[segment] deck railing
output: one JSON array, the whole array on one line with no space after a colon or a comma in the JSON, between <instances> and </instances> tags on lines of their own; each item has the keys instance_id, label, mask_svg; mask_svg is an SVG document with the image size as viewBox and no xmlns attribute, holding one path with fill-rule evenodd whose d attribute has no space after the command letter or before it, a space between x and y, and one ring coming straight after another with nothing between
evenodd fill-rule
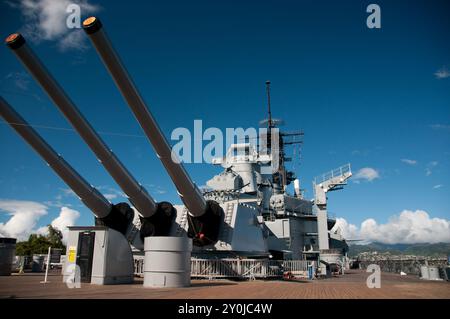
<instances>
[{"instance_id":1,"label":"deck railing","mask_svg":"<svg viewBox=\"0 0 450 319\"><path fill-rule=\"evenodd\" d=\"M314 182L314 184L319 184L335 177L343 176L347 174L351 173L351 168L350 163L349 163L342 166L332 170L326 173L319 176L315 177Z\"/></svg>"},{"instance_id":2,"label":"deck railing","mask_svg":"<svg viewBox=\"0 0 450 319\"><path fill-rule=\"evenodd\" d=\"M235 258L219 259L207 259L191 258L191 278L206 278L210 279L219 278L250 279L280 278L288 272L290 276L299 277L308 277L308 262L303 260L279 260L257 259L239 259ZM142 277L144 273L144 256L134 256L135 275Z\"/></svg>"}]
</instances>

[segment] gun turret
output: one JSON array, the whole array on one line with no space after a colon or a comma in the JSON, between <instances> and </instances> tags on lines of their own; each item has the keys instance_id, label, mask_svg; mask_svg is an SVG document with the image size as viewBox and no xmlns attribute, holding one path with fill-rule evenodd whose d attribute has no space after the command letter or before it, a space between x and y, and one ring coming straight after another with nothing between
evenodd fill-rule
<instances>
[{"instance_id":1,"label":"gun turret","mask_svg":"<svg viewBox=\"0 0 450 319\"><path fill-rule=\"evenodd\" d=\"M99 19L95 17L90 17L83 22L83 27L123 96L134 114L152 145L158 157L161 161L176 187L179 195L189 212L189 228L188 235L194 239L194 244L201 246L217 242L220 224L223 220L223 210L215 201L206 201L198 188L191 179L181 163L172 152L171 148L139 92L133 82L129 74L111 44L107 36Z\"/></svg>"},{"instance_id":2,"label":"gun turret","mask_svg":"<svg viewBox=\"0 0 450 319\"><path fill-rule=\"evenodd\" d=\"M67 163L21 116L10 106L6 100L0 97L0 115L46 162L55 172L75 193L80 199L92 212L95 216L97 222L119 231L124 234L133 218L133 211L126 203L122 203L115 205L111 204L97 189L92 186Z\"/></svg>"},{"instance_id":3,"label":"gun turret","mask_svg":"<svg viewBox=\"0 0 450 319\"><path fill-rule=\"evenodd\" d=\"M73 102L37 57L28 46L24 38L21 34L15 33L9 36L6 40L7 45L10 47L16 56L33 76L46 92L52 100L95 154L101 163L122 189L143 218L143 225L141 229L141 237L153 235L159 236L168 234L172 225L175 212L174 208L170 203L164 202L157 204L144 188L135 179L109 148L83 116Z\"/></svg>"}]
</instances>

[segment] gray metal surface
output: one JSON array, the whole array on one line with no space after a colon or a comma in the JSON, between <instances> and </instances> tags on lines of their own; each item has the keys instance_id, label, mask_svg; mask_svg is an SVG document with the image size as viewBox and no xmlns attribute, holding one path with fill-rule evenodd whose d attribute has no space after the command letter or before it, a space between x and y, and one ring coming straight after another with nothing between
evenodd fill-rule
<instances>
[{"instance_id":1,"label":"gray metal surface","mask_svg":"<svg viewBox=\"0 0 450 319\"><path fill-rule=\"evenodd\" d=\"M12 268L14 260L15 255L16 243L16 239L10 238L0 238L0 276L7 276L11 275Z\"/></svg>"},{"instance_id":2,"label":"gray metal surface","mask_svg":"<svg viewBox=\"0 0 450 319\"><path fill-rule=\"evenodd\" d=\"M340 167L318 177L316 177L313 183L314 197L314 203L317 215L319 240L319 250L329 250L329 237L328 233L329 229L328 224L329 219L327 209L327 194L332 191L341 190L347 184L346 182L352 175L350 163Z\"/></svg>"},{"instance_id":3,"label":"gray metal surface","mask_svg":"<svg viewBox=\"0 0 450 319\"><path fill-rule=\"evenodd\" d=\"M272 221L266 221L265 224L269 229L271 234L268 238L268 245L271 250L283 252L284 258L301 259L304 257L304 253L312 250L316 247L317 229L317 218L286 218L279 218Z\"/></svg>"},{"instance_id":4,"label":"gray metal surface","mask_svg":"<svg viewBox=\"0 0 450 319\"><path fill-rule=\"evenodd\" d=\"M102 28L88 35L106 67L113 78L117 86L130 107L145 133L152 144L159 158L163 164L175 185L182 200L192 216L200 216L204 214L206 207L206 202L198 188L191 179L180 162L176 159L172 158L171 148L139 92L133 82L130 76L110 42ZM88 18L95 22L94 18Z\"/></svg>"},{"instance_id":5,"label":"gray metal surface","mask_svg":"<svg viewBox=\"0 0 450 319\"><path fill-rule=\"evenodd\" d=\"M420 275L422 279L426 279L427 280L429 279L429 275L428 266L424 265L420 267Z\"/></svg>"},{"instance_id":6,"label":"gray metal surface","mask_svg":"<svg viewBox=\"0 0 450 319\"><path fill-rule=\"evenodd\" d=\"M156 203L143 187L139 184L104 142L84 117L62 88L48 71L42 63L29 47L25 43L18 48L12 50L14 53L50 97L54 103L66 117L72 125L96 155L102 164L122 189L128 196L130 201L137 209L142 216L148 217L154 214L156 210Z\"/></svg>"},{"instance_id":7,"label":"gray metal surface","mask_svg":"<svg viewBox=\"0 0 450 319\"><path fill-rule=\"evenodd\" d=\"M192 239L184 237L146 237L144 245L145 254L144 267L144 287L154 288L165 287L185 287L190 286Z\"/></svg>"},{"instance_id":8,"label":"gray metal surface","mask_svg":"<svg viewBox=\"0 0 450 319\"><path fill-rule=\"evenodd\" d=\"M429 278L429 280L441 280L439 272L439 268L435 266L428 266Z\"/></svg>"},{"instance_id":9,"label":"gray metal surface","mask_svg":"<svg viewBox=\"0 0 450 319\"><path fill-rule=\"evenodd\" d=\"M70 272L77 261L76 256L79 238L79 234L85 232L95 232L95 238L93 256L91 279L90 283L99 285L120 284L127 284L133 282L134 263L130 246L125 237L119 232L107 227L69 227L69 234L67 244L66 258L63 271L63 279L65 283L71 275Z\"/></svg>"},{"instance_id":10,"label":"gray metal surface","mask_svg":"<svg viewBox=\"0 0 450 319\"><path fill-rule=\"evenodd\" d=\"M342 189L351 175L350 164L314 180L314 201L303 199L300 184L293 172L284 165L291 159L285 157L285 146L302 143L288 137L303 136L302 132L279 132L278 121L272 120L269 113L268 127L271 131L259 136L255 142L250 138L244 143L232 144L225 157L214 159L212 164L222 164L224 171L206 183L211 189L205 189L202 194L172 152L169 144L111 44L98 19L92 16L83 22L83 27L124 98L137 119L175 185L184 205L177 208L175 227L167 227L167 233L183 238L187 234L194 239L194 255L223 258L227 256L266 257L272 254L280 258L287 257L318 259L320 253L326 253L331 248L339 249L339 254L345 254L347 247L344 239L336 235L329 239L329 232L336 222L327 213L327 195L330 191ZM12 35L8 44L71 122L130 198L130 200L145 218L155 213L155 203L142 189L110 151L62 90L24 43L19 41L12 45L17 35ZM173 264L167 260L149 269L147 282L149 286L156 285L165 286L167 282L178 282L181 286L184 278L178 274L161 275L156 273L167 273L165 266ZM138 247L132 237L140 229L142 235L151 234L151 224L135 218L127 237L134 248ZM171 254L167 250L170 245L159 251L145 248L147 259L160 260L158 254L162 254L163 260L174 254L178 256L176 263L180 264L183 253ZM295 194L289 194L287 186L293 181ZM154 253L158 258L149 258Z\"/></svg>"},{"instance_id":11,"label":"gray metal surface","mask_svg":"<svg viewBox=\"0 0 450 319\"><path fill-rule=\"evenodd\" d=\"M97 217L102 218L107 216L111 210L111 204L97 189L92 186L81 176L58 154L52 148L8 103L7 101L0 97L0 114L9 125L36 151L65 183L73 190L81 200Z\"/></svg>"},{"instance_id":12,"label":"gray metal surface","mask_svg":"<svg viewBox=\"0 0 450 319\"><path fill-rule=\"evenodd\" d=\"M319 244L319 249L322 250L327 250L330 248L329 245L329 237L328 220L328 216L326 208L322 209L318 209L317 212L317 228Z\"/></svg>"}]
</instances>

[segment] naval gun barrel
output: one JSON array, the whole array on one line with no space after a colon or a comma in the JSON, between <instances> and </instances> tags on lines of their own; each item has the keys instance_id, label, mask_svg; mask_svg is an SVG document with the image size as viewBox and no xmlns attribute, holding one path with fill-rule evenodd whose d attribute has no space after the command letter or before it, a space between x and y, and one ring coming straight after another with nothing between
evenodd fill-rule
<instances>
[{"instance_id":1,"label":"naval gun barrel","mask_svg":"<svg viewBox=\"0 0 450 319\"><path fill-rule=\"evenodd\" d=\"M109 148L86 120L72 101L34 53L27 45L23 36L17 33L10 35L5 41L25 67L33 76L46 92L52 100L96 155L102 164L126 194L131 202L143 217L151 217L157 210L157 205L153 199L147 192L134 178Z\"/></svg>"},{"instance_id":2,"label":"naval gun barrel","mask_svg":"<svg viewBox=\"0 0 450 319\"><path fill-rule=\"evenodd\" d=\"M103 29L102 25L99 19L95 17L90 17L83 22L83 26L102 60L141 126L174 183L182 200L192 216L198 216L204 214L206 207L206 201L197 187L190 178L181 163L176 162L172 158L171 148L168 143L151 113L133 82L129 74L111 44Z\"/></svg>"},{"instance_id":3,"label":"naval gun barrel","mask_svg":"<svg viewBox=\"0 0 450 319\"><path fill-rule=\"evenodd\" d=\"M93 213L97 218L105 218L111 211L112 205L97 189L92 186L81 176L47 143L43 139L8 103L4 98L0 96L0 114L9 125L39 154L56 173L78 196L81 200Z\"/></svg>"},{"instance_id":4,"label":"naval gun barrel","mask_svg":"<svg viewBox=\"0 0 450 319\"><path fill-rule=\"evenodd\" d=\"M97 189L92 186L65 161L9 104L0 95L0 115L46 162L53 170L74 192L80 199L92 212L95 216L96 225L104 225L125 234L129 225L133 221L134 212L127 203L111 204Z\"/></svg>"},{"instance_id":5,"label":"naval gun barrel","mask_svg":"<svg viewBox=\"0 0 450 319\"><path fill-rule=\"evenodd\" d=\"M139 123L153 147L158 157L161 161L176 187L178 193L185 206L188 210L189 226L188 235L193 238L194 245L203 246L215 243L218 239L219 230L223 217L223 211L219 204L213 201L206 201L201 192L191 179L181 163L172 152L171 148L160 128L143 99L130 76L113 47L103 28L102 24L97 17L89 17L83 23L83 28L90 39L104 64L108 70L114 81Z\"/></svg>"}]
</instances>

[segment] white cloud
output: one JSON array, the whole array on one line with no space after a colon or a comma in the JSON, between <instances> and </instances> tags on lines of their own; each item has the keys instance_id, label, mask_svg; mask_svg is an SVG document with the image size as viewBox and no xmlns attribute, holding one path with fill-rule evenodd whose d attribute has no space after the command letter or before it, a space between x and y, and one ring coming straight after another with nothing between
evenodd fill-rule
<instances>
[{"instance_id":1,"label":"white cloud","mask_svg":"<svg viewBox=\"0 0 450 319\"><path fill-rule=\"evenodd\" d=\"M84 50L88 47L87 46L84 41L85 41L85 35L82 31L77 29L78 30L73 30L64 37L58 42L58 48L62 51L66 51L71 49Z\"/></svg>"},{"instance_id":2,"label":"white cloud","mask_svg":"<svg viewBox=\"0 0 450 319\"><path fill-rule=\"evenodd\" d=\"M359 180L365 180L369 181L369 182L374 180L380 178L379 172L378 171L374 169L369 167L366 167L361 169L353 176L353 180L357 182L359 182Z\"/></svg>"},{"instance_id":3,"label":"white cloud","mask_svg":"<svg viewBox=\"0 0 450 319\"><path fill-rule=\"evenodd\" d=\"M20 241L27 240L30 234L35 233L43 235L47 234L48 231L47 226L40 227L36 229L35 228L40 218L48 214L48 207L40 203L32 201L10 200L0 200L0 211L5 212L11 216L9 220L5 223L0 223L0 236L16 238ZM64 239L64 242L67 238L68 231L66 227L74 225L80 214L79 212L67 207L62 207L58 216L51 223L52 226L58 229L63 233Z\"/></svg>"},{"instance_id":4,"label":"white cloud","mask_svg":"<svg viewBox=\"0 0 450 319\"><path fill-rule=\"evenodd\" d=\"M17 238L19 240L26 240L33 230L39 218L47 214L47 206L40 203L31 201L9 200L0 200L0 211L5 212L11 216L9 220L5 223L0 223L0 236Z\"/></svg>"},{"instance_id":5,"label":"white cloud","mask_svg":"<svg viewBox=\"0 0 450 319\"><path fill-rule=\"evenodd\" d=\"M438 189L443 187L443 185L441 184L437 184L439 185L435 185L434 184L433 189Z\"/></svg>"},{"instance_id":6,"label":"white cloud","mask_svg":"<svg viewBox=\"0 0 450 319\"><path fill-rule=\"evenodd\" d=\"M100 192L105 192L104 196L109 200L115 199L118 198L127 198L127 196L125 193L118 189L111 187L107 185L103 185L99 186L96 186L97 190L102 191Z\"/></svg>"},{"instance_id":7,"label":"white cloud","mask_svg":"<svg viewBox=\"0 0 450 319\"><path fill-rule=\"evenodd\" d=\"M357 239L359 235L358 229L356 225L352 224L350 224L343 218L336 218L336 223L333 229L334 230L338 228L341 230L341 233L344 238L349 239Z\"/></svg>"},{"instance_id":8,"label":"white cloud","mask_svg":"<svg viewBox=\"0 0 450 319\"><path fill-rule=\"evenodd\" d=\"M407 159L401 159L402 162L407 164L410 165L415 165L417 164L417 160Z\"/></svg>"},{"instance_id":9,"label":"white cloud","mask_svg":"<svg viewBox=\"0 0 450 319\"><path fill-rule=\"evenodd\" d=\"M359 228L353 224L349 224L345 219L338 218L335 227L340 227L342 234L349 239L360 239L371 242L378 242L390 244L405 243L411 244L414 243L427 243L450 242L450 221L445 219L437 218L430 218L429 214L422 210L411 211L409 210L404 210L399 215L395 215L390 218L386 224L378 224L374 219L370 218L362 222Z\"/></svg>"},{"instance_id":10,"label":"white cloud","mask_svg":"<svg viewBox=\"0 0 450 319\"><path fill-rule=\"evenodd\" d=\"M115 199L119 196L116 194L103 194L106 199L111 200Z\"/></svg>"},{"instance_id":11,"label":"white cloud","mask_svg":"<svg viewBox=\"0 0 450 319\"><path fill-rule=\"evenodd\" d=\"M73 196L78 198L78 197L74 191L70 188L60 188L60 191L61 189L63 195L66 196Z\"/></svg>"},{"instance_id":12,"label":"white cloud","mask_svg":"<svg viewBox=\"0 0 450 319\"><path fill-rule=\"evenodd\" d=\"M55 207L59 208L65 206L71 207L72 205L65 200L66 197L70 197L72 196L78 198L78 196L69 188L59 188L60 192L60 193L56 195L54 200L52 200L44 201L44 204L51 207Z\"/></svg>"},{"instance_id":13,"label":"white cloud","mask_svg":"<svg viewBox=\"0 0 450 319\"><path fill-rule=\"evenodd\" d=\"M437 79L441 79L448 78L450 77L450 73L448 69L445 67L443 67L434 73L434 74Z\"/></svg>"},{"instance_id":14,"label":"white cloud","mask_svg":"<svg viewBox=\"0 0 450 319\"><path fill-rule=\"evenodd\" d=\"M149 193L154 196L165 194L168 192L165 189L158 185L152 184L144 184L144 185Z\"/></svg>"},{"instance_id":15,"label":"white cloud","mask_svg":"<svg viewBox=\"0 0 450 319\"><path fill-rule=\"evenodd\" d=\"M77 211L73 209L66 207L62 207L59 216L52 221L51 224L53 227L61 231L63 235L63 241L65 242L67 241L68 231L68 226L74 226L76 222L76 220L80 217L80 213Z\"/></svg>"},{"instance_id":16,"label":"white cloud","mask_svg":"<svg viewBox=\"0 0 450 319\"><path fill-rule=\"evenodd\" d=\"M99 6L91 4L86 0L19 0L18 4L11 6L20 10L25 19L26 26L23 31L24 35L37 43L43 40L54 41L58 41L58 47L63 50L71 49L73 48L82 50L86 47L85 42L85 37L81 36L81 30L77 29L69 29L65 23L69 14L66 11L68 5L75 3L80 6L82 17L100 10Z\"/></svg>"}]
</instances>

